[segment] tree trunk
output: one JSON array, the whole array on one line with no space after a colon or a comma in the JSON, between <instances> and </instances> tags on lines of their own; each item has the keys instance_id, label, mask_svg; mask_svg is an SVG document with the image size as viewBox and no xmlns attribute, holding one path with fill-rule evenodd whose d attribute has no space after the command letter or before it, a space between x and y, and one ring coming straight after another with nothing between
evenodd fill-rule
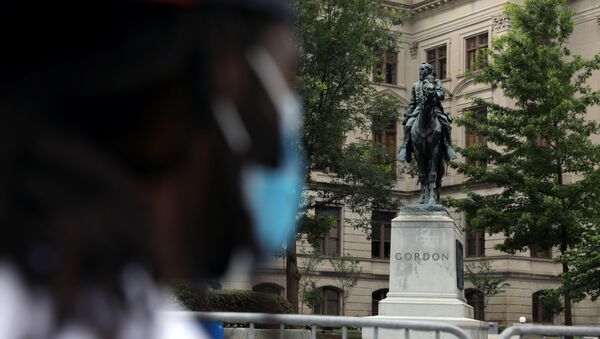
<instances>
[{"instance_id":1,"label":"tree trunk","mask_svg":"<svg viewBox=\"0 0 600 339\"><path fill-rule=\"evenodd\" d=\"M291 303L293 312L298 314L298 308L299 304L298 300L299 290L300 274L298 269L297 260L296 244L293 240L289 245L286 255L286 296L287 300Z\"/></svg>"},{"instance_id":2,"label":"tree trunk","mask_svg":"<svg viewBox=\"0 0 600 339\"><path fill-rule=\"evenodd\" d=\"M565 324L565 326L572 326L572 310L571 299L569 291L566 288L563 294L564 302ZM563 269L563 273L567 273L569 271L568 264L563 262L562 265Z\"/></svg>"},{"instance_id":3,"label":"tree trunk","mask_svg":"<svg viewBox=\"0 0 600 339\"><path fill-rule=\"evenodd\" d=\"M563 294L564 302L565 326L572 326L572 308L570 295L569 290L565 289ZM561 233L562 241L561 239L560 249L561 253L565 253L567 251L569 242L568 233L565 225L561 225ZM557 166L557 180L559 185L563 186L562 169L562 163L558 161ZM563 273L567 273L569 270L568 264L563 261L562 266ZM564 339L573 339L570 336ZM565 203L563 198L563 207L565 207Z\"/></svg>"}]
</instances>

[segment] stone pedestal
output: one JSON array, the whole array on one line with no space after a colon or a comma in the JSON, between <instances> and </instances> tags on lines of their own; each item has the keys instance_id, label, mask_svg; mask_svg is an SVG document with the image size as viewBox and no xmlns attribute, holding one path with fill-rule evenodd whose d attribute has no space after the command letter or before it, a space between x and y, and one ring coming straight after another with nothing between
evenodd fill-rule
<instances>
[{"instance_id":1,"label":"stone pedestal","mask_svg":"<svg viewBox=\"0 0 600 339\"><path fill-rule=\"evenodd\" d=\"M463 290L464 289L462 232L444 208L440 205L408 205L401 209L398 217L392 220L389 291L386 298L379 303L379 314L376 318L415 320L422 320L453 324L466 330L472 339L483 339L487 337L488 323L473 319L473 309L465 302ZM398 331L379 329L379 338L387 338L398 337ZM410 338L435 338L434 332L415 332ZM372 338L372 329L364 329L362 338ZM454 337L441 335L448 338Z\"/></svg>"}]
</instances>

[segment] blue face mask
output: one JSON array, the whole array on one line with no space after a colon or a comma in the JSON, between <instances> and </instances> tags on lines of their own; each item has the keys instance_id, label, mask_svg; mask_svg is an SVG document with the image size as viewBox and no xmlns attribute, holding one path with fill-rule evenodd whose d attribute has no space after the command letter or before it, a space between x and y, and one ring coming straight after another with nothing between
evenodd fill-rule
<instances>
[{"instance_id":1,"label":"blue face mask","mask_svg":"<svg viewBox=\"0 0 600 339\"><path fill-rule=\"evenodd\" d=\"M292 92L272 57L264 47L256 47L248 52L246 56L250 66L254 71L279 115L279 130L281 143L279 159L280 167L272 168L255 164L247 165L242 172L242 192L253 222L255 236L265 253L272 254L282 249L287 242L293 240L303 184L303 160L298 149L299 135L299 122L301 110L300 101ZM234 105L224 99L215 102L215 116L229 146L235 152L244 153L251 145L250 137Z\"/></svg>"}]
</instances>

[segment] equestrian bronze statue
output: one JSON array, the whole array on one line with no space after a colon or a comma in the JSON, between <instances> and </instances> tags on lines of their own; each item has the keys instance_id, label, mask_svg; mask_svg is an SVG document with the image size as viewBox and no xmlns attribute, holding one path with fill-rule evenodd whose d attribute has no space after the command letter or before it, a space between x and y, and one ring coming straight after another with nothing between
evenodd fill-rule
<instances>
[{"instance_id":1,"label":"equestrian bronze statue","mask_svg":"<svg viewBox=\"0 0 600 339\"><path fill-rule=\"evenodd\" d=\"M404 118L404 141L399 154L399 161L411 162L414 153L419 170L419 183L421 187L421 193L418 204L439 204L441 184L441 179L445 172L444 162L456 159L456 155L451 144L451 119L444 111L441 104L445 96L440 80L436 79L431 65L423 62L419 67L419 81L412 85L411 98Z\"/></svg>"}]
</instances>

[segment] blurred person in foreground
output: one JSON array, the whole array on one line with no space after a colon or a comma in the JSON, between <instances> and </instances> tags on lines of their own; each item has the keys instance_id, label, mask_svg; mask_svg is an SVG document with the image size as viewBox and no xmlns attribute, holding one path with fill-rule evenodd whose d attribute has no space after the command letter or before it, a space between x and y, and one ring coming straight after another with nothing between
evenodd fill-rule
<instances>
[{"instance_id":1,"label":"blurred person in foreground","mask_svg":"<svg viewBox=\"0 0 600 339\"><path fill-rule=\"evenodd\" d=\"M132 1L50 2L3 6L4 53L1 64L0 117L0 335L2 339L69 338L202 338L189 321L160 312L169 307L166 285L182 280L199 282L222 275L234 253L246 253L257 259L279 248L292 231L302 183L301 166L294 147L298 123L299 105L292 90L296 61L295 47L289 27L290 11L285 0L168 0L160 1Z\"/></svg>"}]
</instances>

